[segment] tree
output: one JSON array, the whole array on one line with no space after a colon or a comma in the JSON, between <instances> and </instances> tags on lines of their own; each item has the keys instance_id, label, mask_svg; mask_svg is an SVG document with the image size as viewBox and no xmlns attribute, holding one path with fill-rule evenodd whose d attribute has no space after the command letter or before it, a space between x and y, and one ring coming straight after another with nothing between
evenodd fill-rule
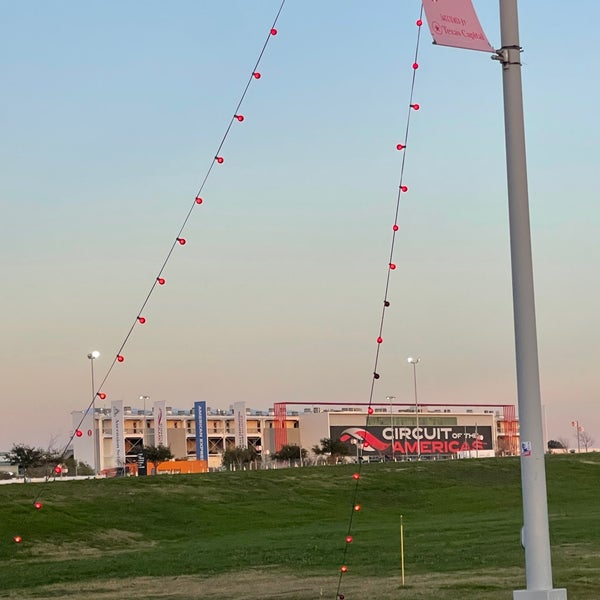
<instances>
[{"instance_id":1,"label":"tree","mask_svg":"<svg viewBox=\"0 0 600 600\"><path fill-rule=\"evenodd\" d=\"M331 462L337 462L340 457L350 455L351 451L347 444L338 440L333 440L330 438L322 438L320 441L320 446L318 445L313 446L312 451L317 455L329 455Z\"/></svg>"},{"instance_id":2,"label":"tree","mask_svg":"<svg viewBox=\"0 0 600 600\"><path fill-rule=\"evenodd\" d=\"M258 455L256 449L253 447L233 447L227 449L224 453L222 459L223 465L228 467L234 465L241 469L245 465L249 464L257 459Z\"/></svg>"},{"instance_id":3,"label":"tree","mask_svg":"<svg viewBox=\"0 0 600 600\"><path fill-rule=\"evenodd\" d=\"M42 475L48 473L48 462L54 462L55 457L48 455L50 453L40 448L36 448L22 444L14 444L9 453L9 458L12 464L18 465L19 471L25 477L30 477L38 474L37 471L42 470Z\"/></svg>"},{"instance_id":4,"label":"tree","mask_svg":"<svg viewBox=\"0 0 600 600\"><path fill-rule=\"evenodd\" d=\"M579 433L579 440L580 444L584 447L585 452L587 452L589 448L593 445L595 440L594 439L588 432L584 430Z\"/></svg>"},{"instance_id":5,"label":"tree","mask_svg":"<svg viewBox=\"0 0 600 600\"><path fill-rule=\"evenodd\" d=\"M549 440L547 444L547 446L549 450L560 449L564 450L566 449L564 446L562 441L558 440Z\"/></svg>"},{"instance_id":6,"label":"tree","mask_svg":"<svg viewBox=\"0 0 600 600\"><path fill-rule=\"evenodd\" d=\"M146 456L147 461L152 463L154 466L154 473L156 474L159 464L173 458L173 455L169 447L163 445L155 446L151 445L144 447L144 451Z\"/></svg>"},{"instance_id":7,"label":"tree","mask_svg":"<svg viewBox=\"0 0 600 600\"><path fill-rule=\"evenodd\" d=\"M304 459L309 455L307 450L296 445L284 445L278 452L273 454L273 458L277 460L296 460L301 458Z\"/></svg>"}]
</instances>

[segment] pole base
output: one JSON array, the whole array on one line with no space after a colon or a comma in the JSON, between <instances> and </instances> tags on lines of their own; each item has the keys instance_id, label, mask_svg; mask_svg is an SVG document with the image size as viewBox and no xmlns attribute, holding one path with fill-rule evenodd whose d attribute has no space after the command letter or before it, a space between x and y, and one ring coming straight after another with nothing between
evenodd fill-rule
<instances>
[{"instance_id":1,"label":"pole base","mask_svg":"<svg viewBox=\"0 0 600 600\"><path fill-rule=\"evenodd\" d=\"M567 600L567 589L553 589L551 590L521 590L513 591L513 600Z\"/></svg>"}]
</instances>

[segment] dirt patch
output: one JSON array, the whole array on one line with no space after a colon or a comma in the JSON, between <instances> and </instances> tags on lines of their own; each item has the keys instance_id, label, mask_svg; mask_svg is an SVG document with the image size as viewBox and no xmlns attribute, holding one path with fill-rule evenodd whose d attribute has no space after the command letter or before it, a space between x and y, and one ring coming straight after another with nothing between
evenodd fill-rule
<instances>
[{"instance_id":1,"label":"dirt patch","mask_svg":"<svg viewBox=\"0 0 600 600\"><path fill-rule=\"evenodd\" d=\"M143 577L132 579L98 581L93 583L75 584L57 584L33 590L15 590L6 595L0 593L0 597L15 599L55 600L81 598L100 600L161 600L165 599L190 600L238 600L318 600L322 599L335 600L339 577L300 577L257 570L210 577L190 576L156 578L152 577ZM478 600L498 600L507 598L522 585L523 572L520 568L493 572L422 575L407 578L404 589L400 577L378 578L362 578L345 575L340 590L347 598L368 598L380 600L431 600L453 600L469 591L476 593Z\"/></svg>"}]
</instances>

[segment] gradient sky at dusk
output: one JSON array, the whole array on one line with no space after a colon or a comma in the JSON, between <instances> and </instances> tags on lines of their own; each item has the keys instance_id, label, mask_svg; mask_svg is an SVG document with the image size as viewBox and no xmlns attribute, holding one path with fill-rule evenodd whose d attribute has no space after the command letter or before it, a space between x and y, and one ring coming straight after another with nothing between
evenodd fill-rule
<instances>
[{"instance_id":1,"label":"gradient sky at dusk","mask_svg":"<svg viewBox=\"0 0 600 600\"><path fill-rule=\"evenodd\" d=\"M214 168L203 193L205 203L195 210L164 274L168 284L156 289L144 313L148 323L135 329L104 388L109 397L135 406L141 394L183 409L200 399L217 409L241 400L263 410L277 401L368 401L383 299L401 157L395 146L404 137L419 5L417 0L288 0L261 64L262 79L254 81L223 150L224 164ZM0 97L2 318L0 451L17 443L63 445L71 431L71 411L85 409L91 398L89 352L97 348L96 380L100 382L128 331L198 190L279 7L279 0L150 2L4 2L0 14ZM412 401L412 371L405 358L418 355L419 400L434 403L516 403L501 70L488 54L433 46L424 27L414 96L422 109L412 115L404 181L410 188L402 202L381 356L374 401ZM524 93L542 393L549 437L573 437L570 421L578 419L600 447L599 375L600 231L598 85L600 69L597 46L600 5L592 0L577 2L520 2ZM474 4L491 43L499 47L498 3L480 0Z\"/></svg>"}]
</instances>

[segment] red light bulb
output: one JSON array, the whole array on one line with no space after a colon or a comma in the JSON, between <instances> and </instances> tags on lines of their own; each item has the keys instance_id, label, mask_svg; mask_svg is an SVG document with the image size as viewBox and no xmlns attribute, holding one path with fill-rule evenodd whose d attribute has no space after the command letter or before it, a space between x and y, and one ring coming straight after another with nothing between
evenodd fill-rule
<instances>
[{"instance_id":1,"label":"red light bulb","mask_svg":"<svg viewBox=\"0 0 600 600\"><path fill-rule=\"evenodd\" d=\"M409 105L416 111L418 111L420 109L420 105L417 103Z\"/></svg>"},{"instance_id":2,"label":"red light bulb","mask_svg":"<svg viewBox=\"0 0 600 600\"><path fill-rule=\"evenodd\" d=\"M377 343L380 344L383 342L383 339L380 335L377 339Z\"/></svg>"},{"instance_id":3,"label":"red light bulb","mask_svg":"<svg viewBox=\"0 0 600 600\"><path fill-rule=\"evenodd\" d=\"M224 162L224 158L220 156L218 156L214 159L218 162L216 163L222 164Z\"/></svg>"},{"instance_id":4,"label":"red light bulb","mask_svg":"<svg viewBox=\"0 0 600 600\"><path fill-rule=\"evenodd\" d=\"M196 196L195 202L198 204L202 204L203 200L199 195L197 198Z\"/></svg>"},{"instance_id":5,"label":"red light bulb","mask_svg":"<svg viewBox=\"0 0 600 600\"><path fill-rule=\"evenodd\" d=\"M13 541L18 544L22 542L22 537L17 535L13 537Z\"/></svg>"},{"instance_id":6,"label":"red light bulb","mask_svg":"<svg viewBox=\"0 0 600 600\"><path fill-rule=\"evenodd\" d=\"M344 573L348 571L348 567L345 565L343 565L340 570L341 570L342 573Z\"/></svg>"},{"instance_id":7,"label":"red light bulb","mask_svg":"<svg viewBox=\"0 0 600 600\"><path fill-rule=\"evenodd\" d=\"M412 66L414 70L418 69L419 67L418 63L414 62Z\"/></svg>"},{"instance_id":8,"label":"red light bulb","mask_svg":"<svg viewBox=\"0 0 600 600\"><path fill-rule=\"evenodd\" d=\"M389 267L391 270L395 270L396 269L396 265L394 263L390 263L389 266Z\"/></svg>"},{"instance_id":9,"label":"red light bulb","mask_svg":"<svg viewBox=\"0 0 600 600\"><path fill-rule=\"evenodd\" d=\"M235 117L239 122L243 122L244 120L244 116L240 114L236 114Z\"/></svg>"},{"instance_id":10,"label":"red light bulb","mask_svg":"<svg viewBox=\"0 0 600 600\"><path fill-rule=\"evenodd\" d=\"M338 596L339 600L345 600L345 596L343 594L339 594Z\"/></svg>"},{"instance_id":11,"label":"red light bulb","mask_svg":"<svg viewBox=\"0 0 600 600\"><path fill-rule=\"evenodd\" d=\"M41 502L38 501L34 503L34 507L36 510L40 510L42 507L43 506Z\"/></svg>"},{"instance_id":12,"label":"red light bulb","mask_svg":"<svg viewBox=\"0 0 600 600\"><path fill-rule=\"evenodd\" d=\"M177 242L181 245L185 245L186 243L186 239L184 238L177 238Z\"/></svg>"},{"instance_id":13,"label":"red light bulb","mask_svg":"<svg viewBox=\"0 0 600 600\"><path fill-rule=\"evenodd\" d=\"M360 478L360 474L358 473L354 473L353 475L353 479L358 480Z\"/></svg>"},{"instance_id":14,"label":"red light bulb","mask_svg":"<svg viewBox=\"0 0 600 600\"><path fill-rule=\"evenodd\" d=\"M387 307L391 306L390 305L390 302L386 300L384 302L384 306Z\"/></svg>"},{"instance_id":15,"label":"red light bulb","mask_svg":"<svg viewBox=\"0 0 600 600\"><path fill-rule=\"evenodd\" d=\"M354 507L354 510L358 512L359 510L360 512L361 508L360 504L356 504Z\"/></svg>"},{"instance_id":16,"label":"red light bulb","mask_svg":"<svg viewBox=\"0 0 600 600\"><path fill-rule=\"evenodd\" d=\"M272 28L270 31L270 34L274 36L275 34L276 36L278 32L276 28Z\"/></svg>"},{"instance_id":17,"label":"red light bulb","mask_svg":"<svg viewBox=\"0 0 600 600\"><path fill-rule=\"evenodd\" d=\"M373 414L374 410L373 408L369 406L367 411L369 415ZM376 373L375 375L377 375Z\"/></svg>"},{"instance_id":18,"label":"red light bulb","mask_svg":"<svg viewBox=\"0 0 600 600\"><path fill-rule=\"evenodd\" d=\"M56 474L60 474L62 471L62 469L59 464L54 467L54 471Z\"/></svg>"},{"instance_id":19,"label":"red light bulb","mask_svg":"<svg viewBox=\"0 0 600 600\"><path fill-rule=\"evenodd\" d=\"M350 535L349 534L346 538L346 542L348 543L352 543L353 539L354 538Z\"/></svg>"},{"instance_id":20,"label":"red light bulb","mask_svg":"<svg viewBox=\"0 0 600 600\"><path fill-rule=\"evenodd\" d=\"M407 192L408 190L408 186L404 185L403 184L400 188L402 192Z\"/></svg>"},{"instance_id":21,"label":"red light bulb","mask_svg":"<svg viewBox=\"0 0 600 600\"><path fill-rule=\"evenodd\" d=\"M106 393L102 392L101 392L99 393L98 394L99 398L103 400L106 398Z\"/></svg>"},{"instance_id":22,"label":"red light bulb","mask_svg":"<svg viewBox=\"0 0 600 600\"><path fill-rule=\"evenodd\" d=\"M122 355L117 355L117 361L119 362L123 362L124 360L124 356Z\"/></svg>"},{"instance_id":23,"label":"red light bulb","mask_svg":"<svg viewBox=\"0 0 600 600\"><path fill-rule=\"evenodd\" d=\"M165 279L161 277L157 278L157 281L159 285L164 285L165 283Z\"/></svg>"},{"instance_id":24,"label":"red light bulb","mask_svg":"<svg viewBox=\"0 0 600 600\"><path fill-rule=\"evenodd\" d=\"M82 437L83 433L80 429L77 429L75 433L76 436L78 437Z\"/></svg>"},{"instance_id":25,"label":"red light bulb","mask_svg":"<svg viewBox=\"0 0 600 600\"><path fill-rule=\"evenodd\" d=\"M379 379L380 377L381 376L377 373L374 373L373 375L374 379Z\"/></svg>"},{"instance_id":26,"label":"red light bulb","mask_svg":"<svg viewBox=\"0 0 600 600\"><path fill-rule=\"evenodd\" d=\"M406 146L402 144L398 143L400 144L397 144L396 149L400 151L406 148Z\"/></svg>"},{"instance_id":27,"label":"red light bulb","mask_svg":"<svg viewBox=\"0 0 600 600\"><path fill-rule=\"evenodd\" d=\"M146 321L145 317L141 316L138 316L137 319L140 324L145 324L146 322Z\"/></svg>"},{"instance_id":28,"label":"red light bulb","mask_svg":"<svg viewBox=\"0 0 600 600\"><path fill-rule=\"evenodd\" d=\"M396 224L394 224L393 227L393 231L397 231L399 230L399 226Z\"/></svg>"},{"instance_id":29,"label":"red light bulb","mask_svg":"<svg viewBox=\"0 0 600 600\"><path fill-rule=\"evenodd\" d=\"M253 74L252 74L255 79L260 79L261 77L261 73L259 72L253 72Z\"/></svg>"},{"instance_id":30,"label":"red light bulb","mask_svg":"<svg viewBox=\"0 0 600 600\"><path fill-rule=\"evenodd\" d=\"M419 18L416 22L416 25L419 27L421 27L423 23L424 22L420 19Z\"/></svg>"}]
</instances>

